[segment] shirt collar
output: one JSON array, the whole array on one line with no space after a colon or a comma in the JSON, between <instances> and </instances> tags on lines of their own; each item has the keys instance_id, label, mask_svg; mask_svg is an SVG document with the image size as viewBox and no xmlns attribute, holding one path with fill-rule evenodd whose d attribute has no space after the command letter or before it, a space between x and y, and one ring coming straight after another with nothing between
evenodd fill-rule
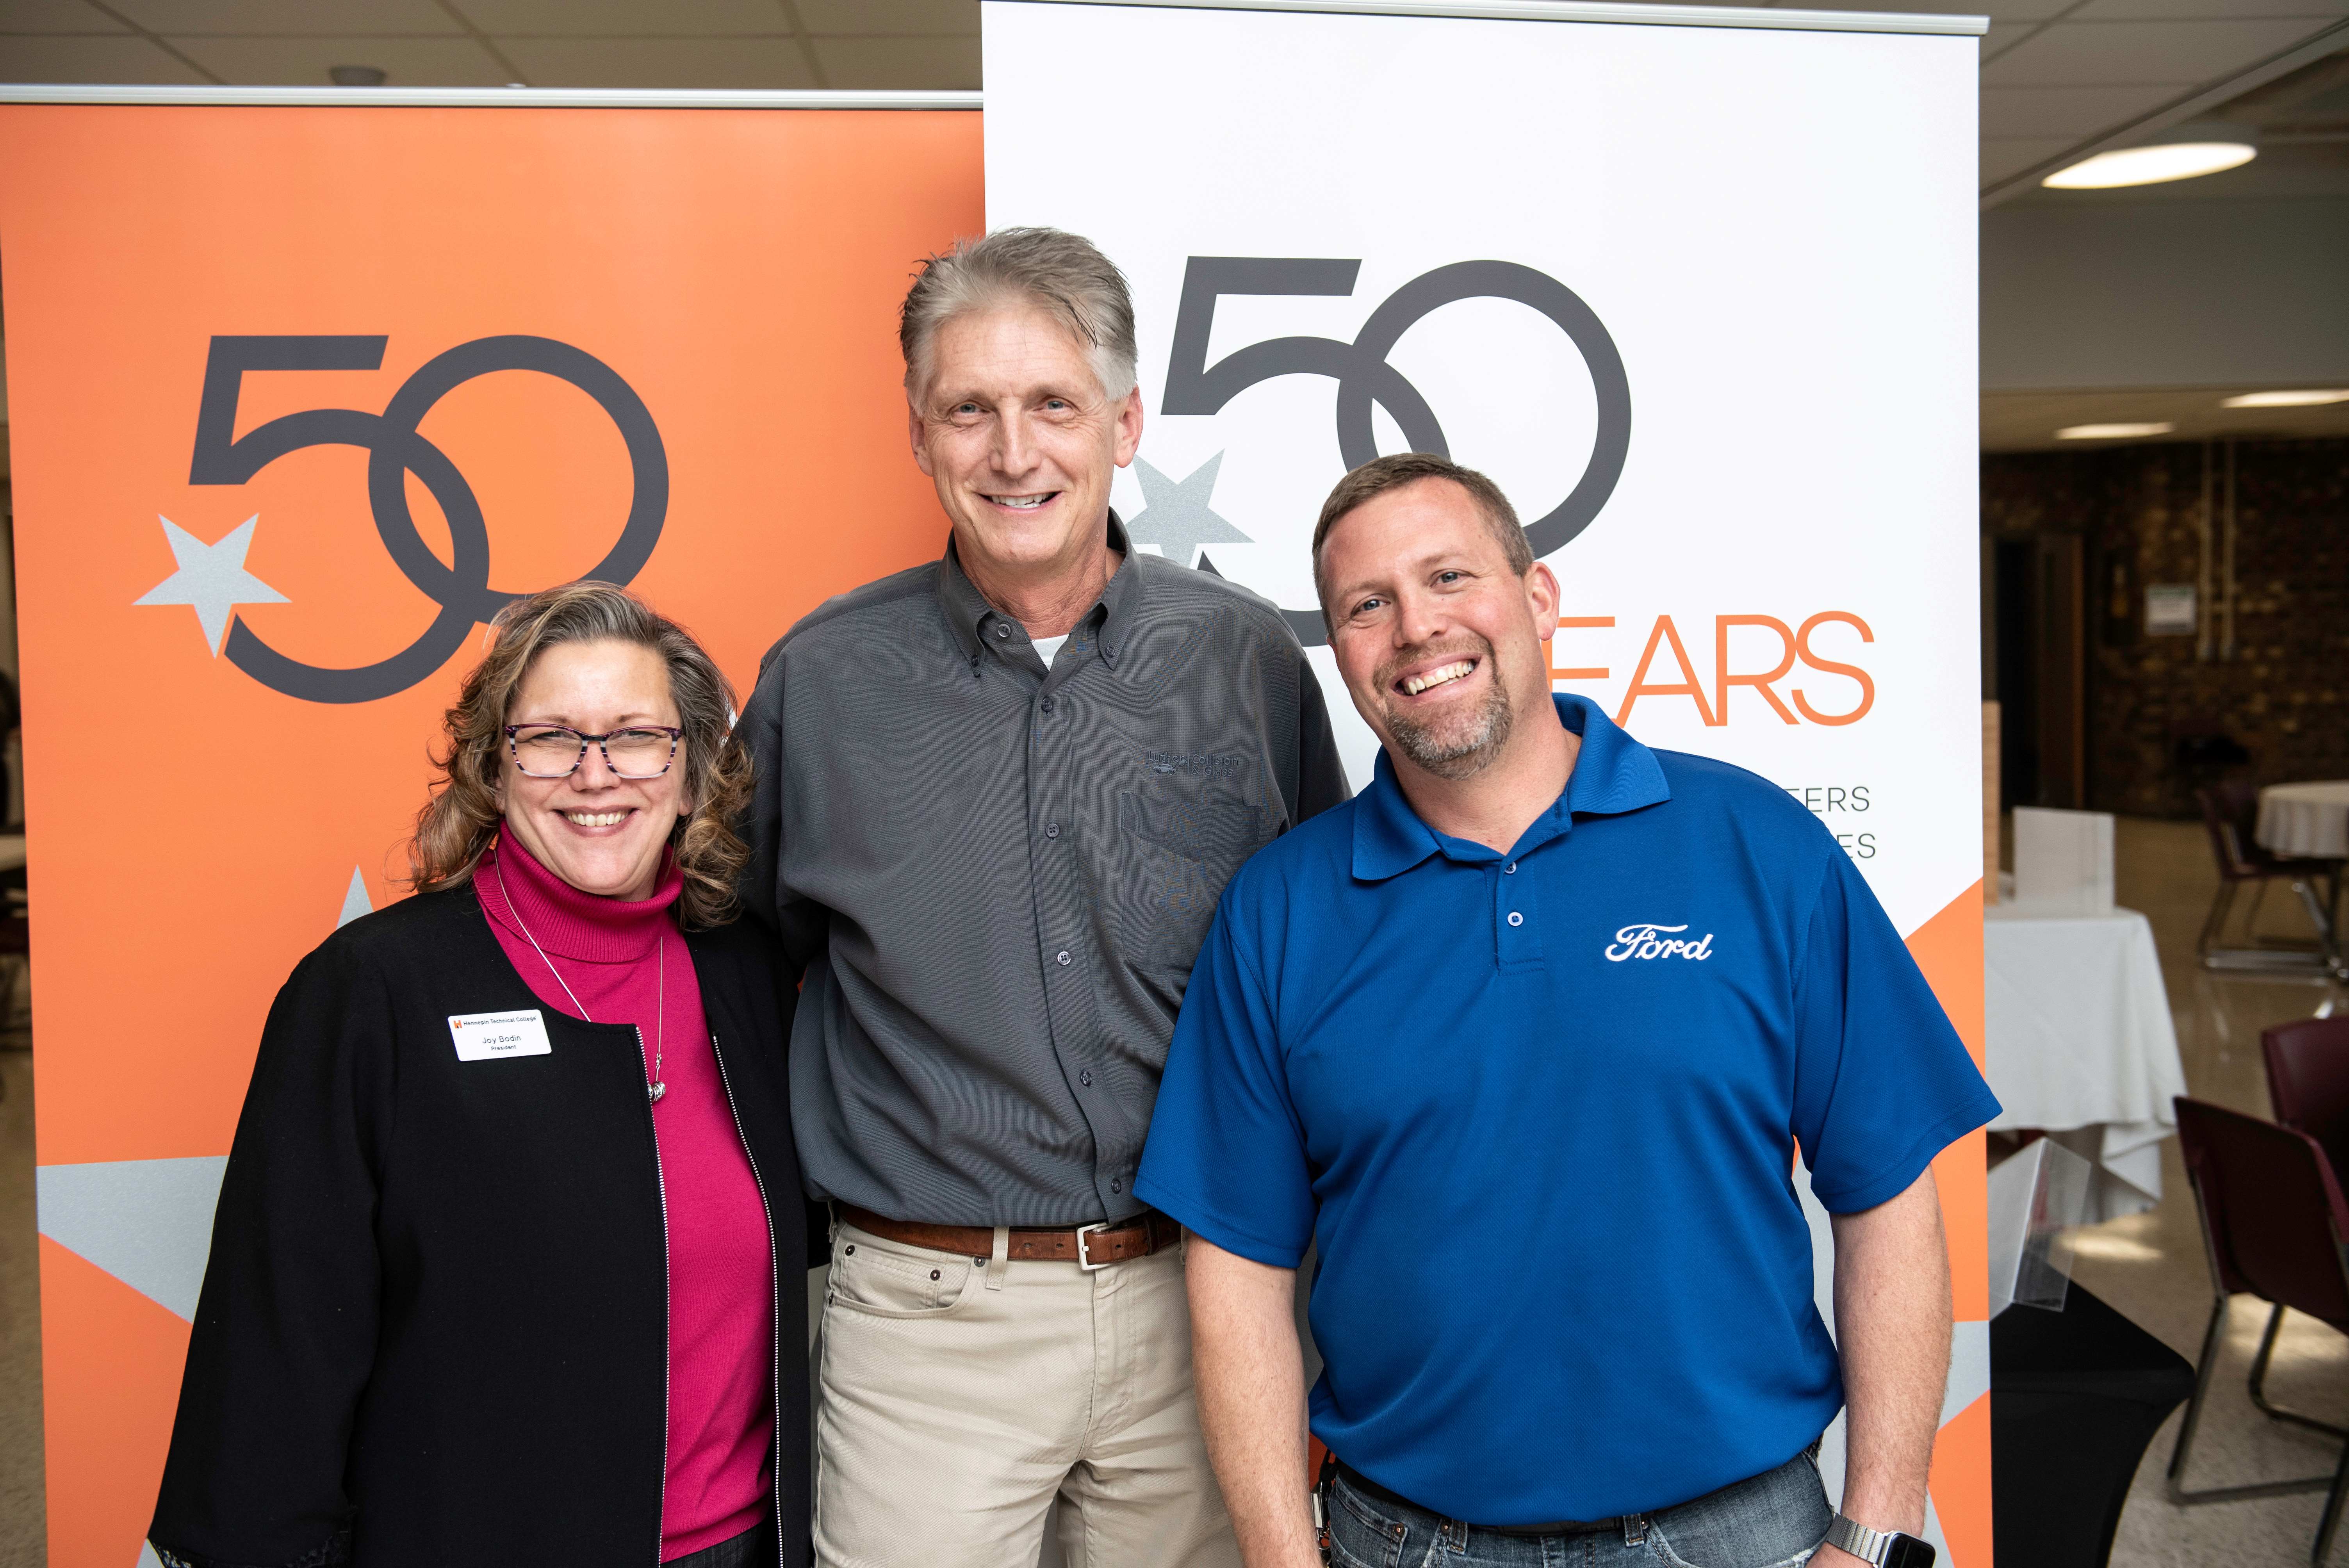
<instances>
[{"instance_id":1,"label":"shirt collar","mask_svg":"<svg viewBox=\"0 0 2349 1568\"><path fill-rule=\"evenodd\" d=\"M1080 621L1076 629L1095 628L1103 660L1114 670L1123 637L1138 618L1142 590L1133 548L1121 520L1112 509L1106 517L1107 544L1122 558L1097 603ZM971 582L959 562L958 545L950 533L938 574L938 595L961 656L976 669L992 637L988 629L997 621L1010 621L988 603ZM1019 626L1014 635L1025 639L1025 628Z\"/></svg>"},{"instance_id":2,"label":"shirt collar","mask_svg":"<svg viewBox=\"0 0 2349 1568\"><path fill-rule=\"evenodd\" d=\"M1557 801L1527 829L1516 846L1519 851L1570 830L1574 815L1617 815L1669 800L1671 792L1654 754L1610 720L1589 698L1571 694L1552 695L1563 726L1581 738L1581 746L1566 789ZM1420 819L1397 782L1384 749L1377 757L1372 781L1358 799L1353 828L1352 875L1365 881L1386 880L1413 868L1438 851L1461 860L1497 859L1485 847L1439 836Z\"/></svg>"}]
</instances>

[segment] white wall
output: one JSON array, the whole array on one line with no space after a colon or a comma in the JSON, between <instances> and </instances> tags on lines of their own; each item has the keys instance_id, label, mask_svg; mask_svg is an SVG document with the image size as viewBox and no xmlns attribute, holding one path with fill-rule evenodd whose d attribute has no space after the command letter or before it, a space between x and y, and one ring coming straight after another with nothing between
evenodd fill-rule
<instances>
[{"instance_id":1,"label":"white wall","mask_svg":"<svg viewBox=\"0 0 2349 1568\"><path fill-rule=\"evenodd\" d=\"M2268 200L2160 200L2092 205L2009 205L1982 217L1982 387L1984 392L2099 388L2349 383L2349 195Z\"/></svg>"}]
</instances>

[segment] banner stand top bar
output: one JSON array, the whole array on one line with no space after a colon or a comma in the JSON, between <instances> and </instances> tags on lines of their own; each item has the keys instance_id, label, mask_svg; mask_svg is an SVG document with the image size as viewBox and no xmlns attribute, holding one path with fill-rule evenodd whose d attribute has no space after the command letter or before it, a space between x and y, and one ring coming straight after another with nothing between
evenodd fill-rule
<instances>
[{"instance_id":1,"label":"banner stand top bar","mask_svg":"<svg viewBox=\"0 0 2349 1568\"><path fill-rule=\"evenodd\" d=\"M1024 3L1143 6L1184 9L1294 12L1392 16L1437 17L1899 34L1978 36L1987 32L1988 16L1765 9L1725 6L1605 3L1601 0L1020 0Z\"/></svg>"},{"instance_id":2,"label":"banner stand top bar","mask_svg":"<svg viewBox=\"0 0 2349 1568\"><path fill-rule=\"evenodd\" d=\"M808 109L978 110L982 105L978 91L561 88L518 88L171 86L57 84L0 84L0 103L90 105L275 106L512 108L606 108Z\"/></svg>"}]
</instances>

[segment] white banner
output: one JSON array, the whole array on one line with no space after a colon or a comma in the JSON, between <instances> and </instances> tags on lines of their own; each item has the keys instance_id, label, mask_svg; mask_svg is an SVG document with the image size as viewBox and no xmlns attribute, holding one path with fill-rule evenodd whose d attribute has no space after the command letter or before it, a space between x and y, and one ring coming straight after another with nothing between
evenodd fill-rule
<instances>
[{"instance_id":1,"label":"white banner","mask_svg":"<svg viewBox=\"0 0 2349 1568\"><path fill-rule=\"evenodd\" d=\"M1541 20L988 0L984 11L988 225L1050 224L1091 236L1135 285L1147 428L1114 500L1140 546L1215 570L1274 599L1310 643L1320 639L1308 549L1319 502L1346 469L1379 452L1436 448L1496 479L1566 585L1557 684L1593 696L1647 744L1709 753L1753 769L1795 793L1834 830L1908 934L1980 878L1976 446L1975 41L1969 35L1789 29L1786 13L1708 13L1754 26L1645 26L1591 19L1628 9L1563 5ZM1355 783L1366 782L1374 748L1323 651L1316 652Z\"/></svg>"}]
</instances>

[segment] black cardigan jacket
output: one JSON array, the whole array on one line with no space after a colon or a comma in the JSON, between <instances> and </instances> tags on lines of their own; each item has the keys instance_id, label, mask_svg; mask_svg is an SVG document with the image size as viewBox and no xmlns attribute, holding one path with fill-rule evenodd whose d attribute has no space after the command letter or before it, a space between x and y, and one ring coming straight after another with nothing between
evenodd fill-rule
<instances>
[{"instance_id":1,"label":"black cardigan jacket","mask_svg":"<svg viewBox=\"0 0 2349 1568\"><path fill-rule=\"evenodd\" d=\"M228 1161L151 1540L163 1553L201 1568L654 1568L659 1561L667 1430L667 1273L665 1204L638 1033L629 1026L583 1023L543 1006L508 961L470 888L415 896L346 925L302 962L274 1002ZM805 1290L806 1216L789 1116L784 1050L792 1003L753 928L687 934L724 1081L767 1208L772 1247L776 1505L786 1568L809 1559ZM552 1053L464 1063L454 1054L450 1016L540 1010Z\"/></svg>"}]
</instances>

